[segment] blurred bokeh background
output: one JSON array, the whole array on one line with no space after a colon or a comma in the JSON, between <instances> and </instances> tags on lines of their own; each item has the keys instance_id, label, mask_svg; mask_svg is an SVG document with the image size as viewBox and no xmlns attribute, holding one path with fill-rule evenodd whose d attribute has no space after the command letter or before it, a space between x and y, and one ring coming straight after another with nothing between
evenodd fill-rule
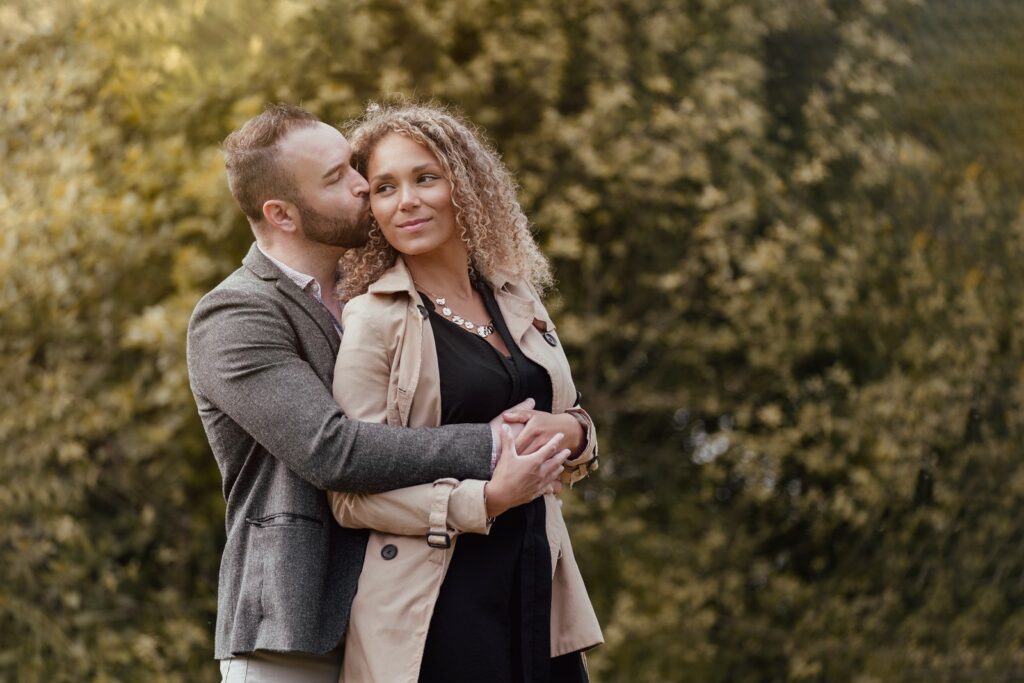
<instances>
[{"instance_id":1,"label":"blurred bokeh background","mask_svg":"<svg viewBox=\"0 0 1024 683\"><path fill-rule=\"evenodd\" d=\"M269 101L299 102L330 123L356 117L369 99L398 94L450 102L486 130L521 183L521 199L557 269L558 286L549 303L603 441L602 469L565 498L575 545L608 641L589 658L595 682L1004 681L1024 679L1024 57L1024 4L1018 0L291 0L3 0L0 9L0 679L7 681L216 681L212 642L217 570L224 531L221 485L189 392L183 355L186 323L197 298L238 265L252 237L227 191L218 143Z\"/></svg>"}]
</instances>

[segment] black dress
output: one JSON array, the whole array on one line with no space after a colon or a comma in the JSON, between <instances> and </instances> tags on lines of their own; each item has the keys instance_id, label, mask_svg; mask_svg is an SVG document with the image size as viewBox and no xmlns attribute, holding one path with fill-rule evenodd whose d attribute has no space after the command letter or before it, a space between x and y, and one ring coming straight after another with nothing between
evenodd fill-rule
<instances>
[{"instance_id":1,"label":"black dress","mask_svg":"<svg viewBox=\"0 0 1024 683\"><path fill-rule=\"evenodd\" d=\"M585 683L588 679L579 652L551 659L550 655L551 559L545 528L545 503L542 498L507 511L495 520L488 535L462 534L458 539L450 565L436 603L427 638L420 676L420 683ZM535 398L537 410L551 411L552 399L551 379L544 368L526 357L512 340L489 286L476 286L510 355L506 357L482 338L461 328L435 311L429 296L424 298L436 344L441 384L442 424L485 422L528 397Z\"/></svg>"}]
</instances>

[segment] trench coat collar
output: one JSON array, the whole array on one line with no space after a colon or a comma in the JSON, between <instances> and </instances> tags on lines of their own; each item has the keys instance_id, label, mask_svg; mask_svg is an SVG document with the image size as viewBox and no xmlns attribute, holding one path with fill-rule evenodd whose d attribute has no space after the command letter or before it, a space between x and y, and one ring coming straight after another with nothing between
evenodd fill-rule
<instances>
[{"instance_id":1,"label":"trench coat collar","mask_svg":"<svg viewBox=\"0 0 1024 683\"><path fill-rule=\"evenodd\" d=\"M537 297L532 296L527 284L504 271L498 271L491 280L495 293L495 297L513 339L520 340L528 327L534 325L543 332L553 330L554 325ZM421 302L411 275L403 259L399 255L394 265L390 268L376 281L369 286L368 293L377 294L393 294L405 291L415 303Z\"/></svg>"}]
</instances>

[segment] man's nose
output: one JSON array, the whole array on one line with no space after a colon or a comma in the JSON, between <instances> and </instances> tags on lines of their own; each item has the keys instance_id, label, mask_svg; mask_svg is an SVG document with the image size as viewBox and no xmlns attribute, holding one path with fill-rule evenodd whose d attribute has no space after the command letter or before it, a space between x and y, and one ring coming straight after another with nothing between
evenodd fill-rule
<instances>
[{"instance_id":1,"label":"man's nose","mask_svg":"<svg viewBox=\"0 0 1024 683\"><path fill-rule=\"evenodd\" d=\"M357 173L358 179L353 185L353 194L362 199L368 199L369 187L367 180L361 174Z\"/></svg>"}]
</instances>

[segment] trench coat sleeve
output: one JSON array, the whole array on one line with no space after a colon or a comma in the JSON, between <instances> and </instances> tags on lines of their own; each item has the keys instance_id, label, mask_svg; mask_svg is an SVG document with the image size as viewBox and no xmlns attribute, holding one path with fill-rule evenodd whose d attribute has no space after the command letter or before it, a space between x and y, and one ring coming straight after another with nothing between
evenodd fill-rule
<instances>
[{"instance_id":1,"label":"trench coat sleeve","mask_svg":"<svg viewBox=\"0 0 1024 683\"><path fill-rule=\"evenodd\" d=\"M485 482L481 480L464 480L452 489L446 487L438 488L431 484L414 486L385 493L368 495L329 491L329 500L333 515L341 526L349 528L365 528L392 534L414 536L425 536L430 529L429 516L435 494L448 495L446 526L450 532L487 534L491 526L487 518L483 491Z\"/></svg>"},{"instance_id":2,"label":"trench coat sleeve","mask_svg":"<svg viewBox=\"0 0 1024 683\"><path fill-rule=\"evenodd\" d=\"M335 369L334 382L335 399L349 418L369 422L388 422L388 398L392 359L388 357L390 346L373 318L363 312L359 300L355 299L346 306L343 319L344 333ZM431 507L438 492L433 484L424 484L377 494L368 495L350 492L328 491L332 512L339 525L350 528L363 528L401 535L426 535L430 528L429 521ZM453 488L444 487L441 491L449 491L446 526L453 532L487 534L490 528L484 497L484 480L468 479L460 482Z\"/></svg>"},{"instance_id":3,"label":"trench coat sleeve","mask_svg":"<svg viewBox=\"0 0 1024 683\"><path fill-rule=\"evenodd\" d=\"M583 408L576 406L565 411L581 417L585 423L584 447L581 453L573 458L566 460L563 466L563 471L559 478L562 483L570 486L581 480L598 468L598 446L595 426L592 418Z\"/></svg>"},{"instance_id":4,"label":"trench coat sleeve","mask_svg":"<svg viewBox=\"0 0 1024 683\"><path fill-rule=\"evenodd\" d=\"M598 468L598 446L595 426L592 418L579 404L580 395L577 391L575 404L564 411L580 418L584 424L584 447L579 455L569 459L564 464L564 469L559 478L562 483L570 486L586 477ZM537 289L528 281L524 283L528 296L532 299L534 310L534 327L543 330L554 329L554 324ZM573 389L570 364L560 344L557 348L558 360L564 371L564 378ZM555 406L556 411L562 408Z\"/></svg>"}]
</instances>

